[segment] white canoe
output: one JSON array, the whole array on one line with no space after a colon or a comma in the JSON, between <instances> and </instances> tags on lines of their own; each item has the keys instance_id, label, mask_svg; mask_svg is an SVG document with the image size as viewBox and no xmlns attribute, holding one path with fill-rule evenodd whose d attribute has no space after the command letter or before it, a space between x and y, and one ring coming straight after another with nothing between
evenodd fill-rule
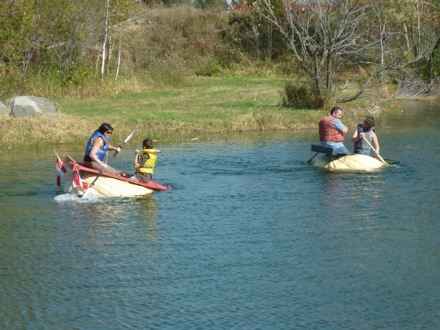
<instances>
[{"instance_id":1,"label":"white canoe","mask_svg":"<svg viewBox=\"0 0 440 330\"><path fill-rule=\"evenodd\" d=\"M312 162L313 165L322 168L333 171L340 170L363 171L369 171L379 169L385 167L389 165L384 163L378 159L371 156L364 155L360 154L352 154L343 156L322 155Z\"/></svg>"},{"instance_id":2,"label":"white canoe","mask_svg":"<svg viewBox=\"0 0 440 330\"><path fill-rule=\"evenodd\" d=\"M148 195L156 191L167 190L171 190L171 188L152 181L146 183L138 181L135 181L125 177L114 175L104 172L102 174L97 170L86 167L81 163L76 162L72 157L66 155L65 164L74 171L78 170L82 181L87 183L89 187L94 182L93 187L87 189L87 194L91 193L96 196L103 197L135 197ZM85 192L82 188L73 186L71 179L63 188L64 192L75 194L79 196L83 196ZM100 175L98 180L95 180L98 175Z\"/></svg>"}]
</instances>

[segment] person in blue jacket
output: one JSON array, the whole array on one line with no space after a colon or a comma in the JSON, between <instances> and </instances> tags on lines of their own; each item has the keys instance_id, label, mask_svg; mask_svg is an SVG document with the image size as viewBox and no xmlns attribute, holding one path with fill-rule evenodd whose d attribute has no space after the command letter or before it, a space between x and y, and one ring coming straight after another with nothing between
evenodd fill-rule
<instances>
[{"instance_id":1,"label":"person in blue jacket","mask_svg":"<svg viewBox=\"0 0 440 330\"><path fill-rule=\"evenodd\" d=\"M104 160L108 151L116 151L118 154L121 150L121 148L110 145L109 139L113 132L113 128L109 123L104 123L89 137L85 150L84 161L84 165L88 167L100 170L104 169L104 171L112 174L119 175L120 173L108 165Z\"/></svg>"}]
</instances>

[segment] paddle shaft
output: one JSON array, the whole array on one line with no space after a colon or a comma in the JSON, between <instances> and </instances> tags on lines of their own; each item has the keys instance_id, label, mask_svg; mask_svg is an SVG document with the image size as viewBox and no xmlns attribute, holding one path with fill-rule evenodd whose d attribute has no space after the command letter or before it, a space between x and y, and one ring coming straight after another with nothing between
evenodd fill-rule
<instances>
[{"instance_id":1,"label":"paddle shaft","mask_svg":"<svg viewBox=\"0 0 440 330\"><path fill-rule=\"evenodd\" d=\"M100 171L96 178L93 181L86 191L82 197L84 197L89 189L93 187L96 182L105 170L104 166ZM135 129L133 129L133 130L127 137L119 146L120 149L122 149L125 145L131 138L133 135L135 131ZM118 153L116 150L110 159L114 158Z\"/></svg>"},{"instance_id":2,"label":"paddle shaft","mask_svg":"<svg viewBox=\"0 0 440 330\"><path fill-rule=\"evenodd\" d=\"M310 158L307 162L308 163L310 163L319 153L320 152L316 152L315 155Z\"/></svg>"},{"instance_id":3,"label":"paddle shaft","mask_svg":"<svg viewBox=\"0 0 440 330\"><path fill-rule=\"evenodd\" d=\"M387 165L389 165L380 155L367 139L366 139L364 135L363 138L367 143L370 147L375 153L377 155L381 162Z\"/></svg>"}]
</instances>

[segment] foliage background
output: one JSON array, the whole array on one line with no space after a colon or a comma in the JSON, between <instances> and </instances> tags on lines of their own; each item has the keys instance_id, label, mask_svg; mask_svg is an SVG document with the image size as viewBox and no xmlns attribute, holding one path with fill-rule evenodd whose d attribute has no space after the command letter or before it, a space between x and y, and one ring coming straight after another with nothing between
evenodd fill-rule
<instances>
[{"instance_id":1,"label":"foliage background","mask_svg":"<svg viewBox=\"0 0 440 330\"><path fill-rule=\"evenodd\" d=\"M435 94L440 72L440 44L439 1L406 0L402 1L342 0L337 2L264 0L233 1L231 5L222 0L139 1L125 0L4 0L0 5L0 101L19 95L35 95L52 99L60 105L61 116L56 120L36 118L24 121L2 116L0 121L1 143L11 148L20 145L38 146L49 143L78 143L104 119L118 124L121 137L130 132L133 126L155 128L152 134L164 139L174 136L197 137L209 133L254 130L311 128L321 114L304 109L326 109L339 99L349 97L365 87L361 98L349 104L353 116L383 107L380 101L393 98ZM344 27L344 10L363 10L363 20L358 22L361 29L353 40L356 45L356 54L331 52L331 43L327 43L326 34L316 37L321 21L315 18L314 9L328 9L328 31L337 31ZM329 59L332 81L327 87L317 91L315 81L325 81L325 74L310 74L303 65L318 64ZM286 21L285 13L294 13L301 24L306 22L305 39L296 39L293 31L297 26ZM307 50L299 56L294 55L298 45ZM285 3L294 5L290 11L285 11ZM362 44L368 42L369 48L362 49ZM269 16L271 9L276 16Z\"/></svg>"},{"instance_id":2,"label":"foliage background","mask_svg":"<svg viewBox=\"0 0 440 330\"><path fill-rule=\"evenodd\" d=\"M330 99L350 89L360 89L364 81L368 79L368 88L375 85L393 85L401 91L415 87L423 93L432 93L438 80L440 69L439 49L440 45L439 2L412 0L379 2L371 0L342 0L336 5L319 1L233 1L231 5L222 0L172 1L95 0L17 0L0 2L0 95L1 99L20 94L37 94L51 98L62 96L81 97L96 96L106 92L117 93L168 86L183 86L190 75L212 76L274 73L283 76L288 80L303 83ZM354 27L343 21L362 11L362 19ZM297 21L293 24L286 20L286 13L293 14ZM310 67L324 65L322 72L309 72ZM352 35L333 35L349 28L353 29ZM346 38L344 48L338 48L338 36ZM303 41L294 30L304 28L308 28L300 33L307 36ZM330 15L319 17L318 9L327 9ZM324 28L332 32L327 34L322 32L323 21L331 23ZM297 55L298 48L306 49L303 54ZM286 2L292 6L286 10ZM315 83L327 79L324 84Z\"/></svg>"}]
</instances>

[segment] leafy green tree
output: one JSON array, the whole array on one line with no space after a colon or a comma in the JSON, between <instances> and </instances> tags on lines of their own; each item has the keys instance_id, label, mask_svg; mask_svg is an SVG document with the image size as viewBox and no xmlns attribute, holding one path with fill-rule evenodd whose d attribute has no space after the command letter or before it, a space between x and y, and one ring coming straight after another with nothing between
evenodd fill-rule
<instances>
[{"instance_id":1,"label":"leafy green tree","mask_svg":"<svg viewBox=\"0 0 440 330\"><path fill-rule=\"evenodd\" d=\"M43 74L52 68L64 72L77 60L84 35L83 25L85 15L81 15L81 10L85 10L86 0L78 0L74 2L67 0L28 0L26 1L9 1L0 3L0 23L2 27L0 34L0 48L1 60L4 66L8 66L14 72L18 70L24 75L31 74L36 70Z\"/></svg>"},{"instance_id":2,"label":"leafy green tree","mask_svg":"<svg viewBox=\"0 0 440 330\"><path fill-rule=\"evenodd\" d=\"M28 66L29 60L33 47L33 38L34 32L33 28L34 10L33 3L25 0L19 0L15 1L0 1L0 8L0 68L10 73L17 72L25 72Z\"/></svg>"}]
</instances>

